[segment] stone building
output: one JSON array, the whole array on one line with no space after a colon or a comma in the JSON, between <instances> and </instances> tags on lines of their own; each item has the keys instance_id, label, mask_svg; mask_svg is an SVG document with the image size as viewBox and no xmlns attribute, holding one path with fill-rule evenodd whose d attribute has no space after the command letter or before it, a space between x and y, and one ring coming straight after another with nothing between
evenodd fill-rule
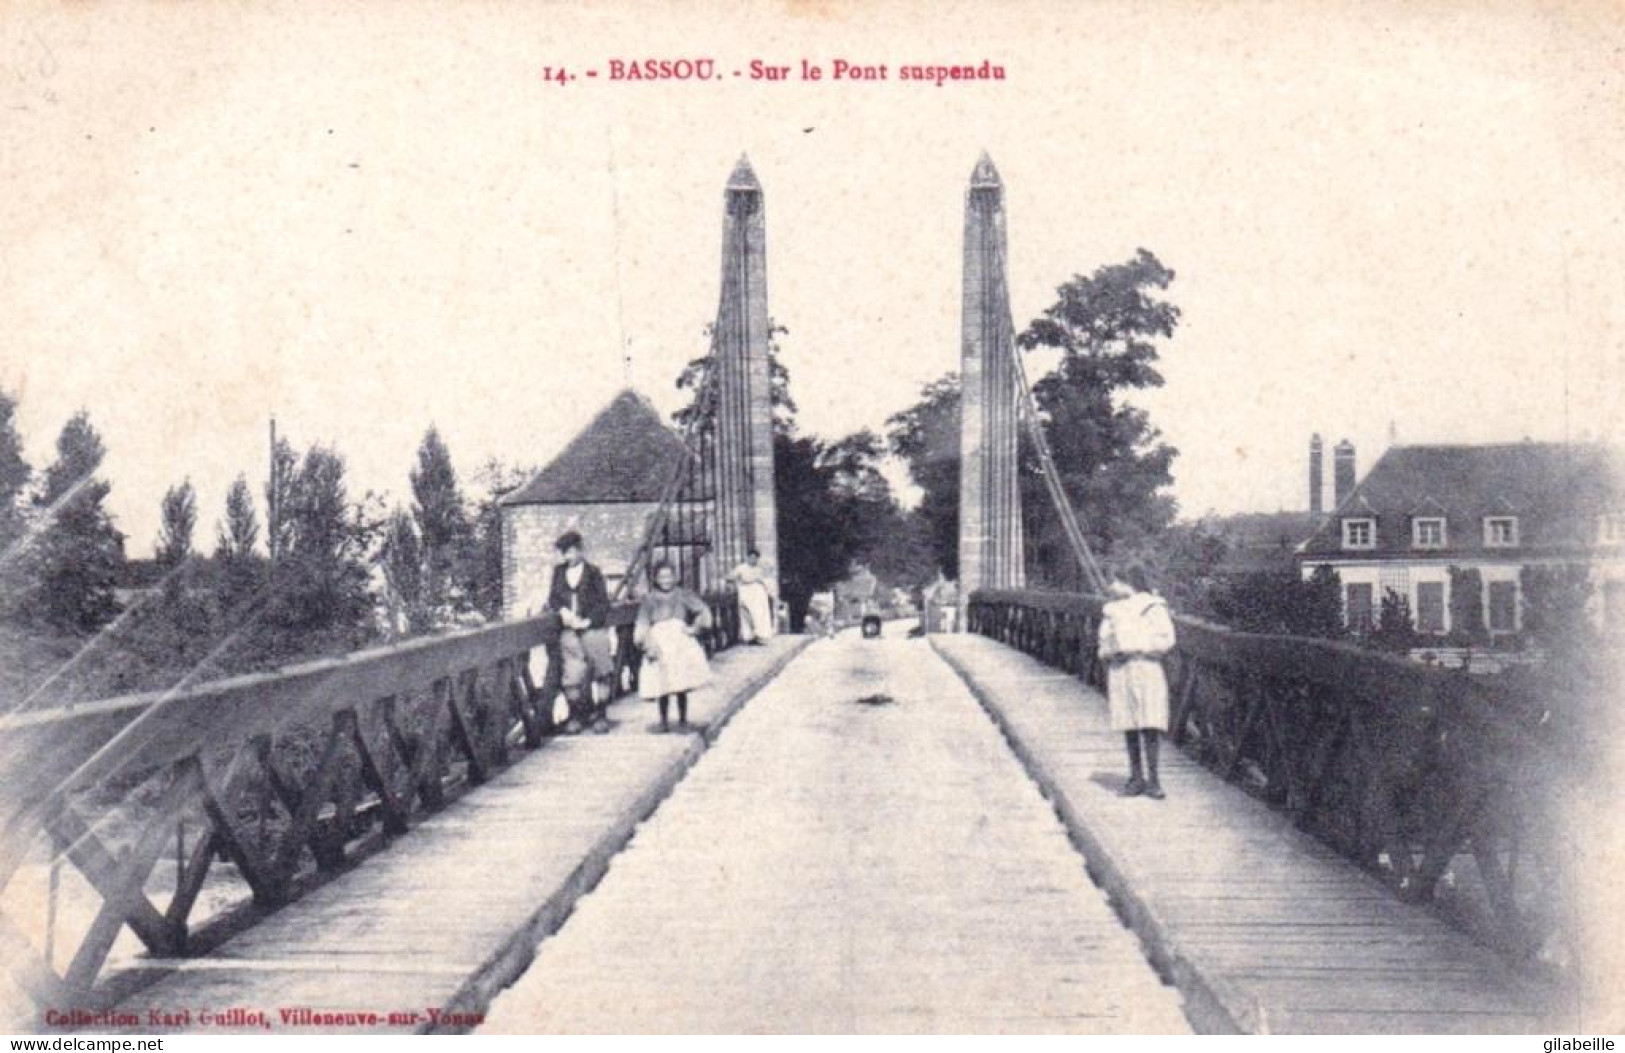
<instances>
[{"instance_id":1,"label":"stone building","mask_svg":"<svg viewBox=\"0 0 1625 1053\"><path fill-rule=\"evenodd\" d=\"M547 465L524 485L502 498L504 617L520 616L543 608L558 555L553 545L559 535L573 528L585 537L589 559L604 571L612 592L626 572L684 450L682 441L645 397L629 389L620 393Z\"/></svg>"},{"instance_id":2,"label":"stone building","mask_svg":"<svg viewBox=\"0 0 1625 1053\"><path fill-rule=\"evenodd\" d=\"M1586 567L1592 591L1588 613L1594 624L1614 630L1625 624L1625 458L1605 445L1526 442L1488 445L1414 445L1390 447L1358 484L1340 488L1336 504L1296 555L1305 578L1321 566L1337 571L1342 585L1345 622L1358 632L1377 625L1383 596L1391 590L1407 600L1418 632L1432 636L1452 631L1451 567L1478 572L1482 593L1473 599L1492 638L1513 637L1524 630L1523 571L1531 567L1574 565Z\"/></svg>"}]
</instances>

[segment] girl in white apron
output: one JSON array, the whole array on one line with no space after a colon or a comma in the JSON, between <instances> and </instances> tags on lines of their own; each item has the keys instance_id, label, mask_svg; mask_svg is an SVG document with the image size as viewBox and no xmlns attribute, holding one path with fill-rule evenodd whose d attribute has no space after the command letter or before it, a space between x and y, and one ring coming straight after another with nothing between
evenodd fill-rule
<instances>
[{"instance_id":1,"label":"girl in white apron","mask_svg":"<svg viewBox=\"0 0 1625 1053\"><path fill-rule=\"evenodd\" d=\"M1116 574L1109 590L1114 598L1103 607L1097 654L1108 663L1107 679L1110 729L1124 733L1130 764L1130 777L1121 792L1124 797L1142 795L1161 800L1165 795L1160 785L1158 768L1160 736L1169 729L1168 690L1161 657L1175 646L1175 628L1165 600L1150 591L1145 571L1133 565ZM1144 767L1140 758L1143 745Z\"/></svg>"},{"instance_id":2,"label":"girl in white apron","mask_svg":"<svg viewBox=\"0 0 1625 1053\"><path fill-rule=\"evenodd\" d=\"M695 638L698 633L711 627L711 615L705 603L691 591L677 586L675 570L670 563L660 562L652 570L654 589L641 601L634 628L634 639L643 649L644 655L639 674L639 695L646 700L658 700L661 732L669 731L668 714L671 701L676 700L680 729L687 729L688 693L706 683L709 677L708 661L704 650Z\"/></svg>"}]
</instances>

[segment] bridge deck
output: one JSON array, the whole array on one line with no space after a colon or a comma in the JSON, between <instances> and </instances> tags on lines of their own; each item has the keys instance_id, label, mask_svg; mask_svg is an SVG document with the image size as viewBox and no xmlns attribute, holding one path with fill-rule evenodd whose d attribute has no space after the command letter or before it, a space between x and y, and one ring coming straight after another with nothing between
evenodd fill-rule
<instances>
[{"instance_id":1,"label":"bridge deck","mask_svg":"<svg viewBox=\"0 0 1625 1053\"><path fill-rule=\"evenodd\" d=\"M787 639L721 656L716 687L696 696L695 716L716 728L767 683L691 773L710 736L650 736L651 707L619 702L612 734L559 740L431 818L391 848L196 960L148 963L170 972L119 1008L193 1014L150 1021L141 1031L208 1028L199 1012L247 1006L282 1030L281 1008L419 1014L372 1030L426 1030L429 1008L490 1009L485 1031L1170 1031L1188 1027L1283 1032L1543 1032L1580 1027L1579 1015L1426 910L1407 905L1276 813L1172 751L1165 751L1166 802L1116 797L1124 761L1100 699L1076 680L982 637L896 638L874 641L850 635L809 647Z\"/></svg>"},{"instance_id":2,"label":"bridge deck","mask_svg":"<svg viewBox=\"0 0 1625 1053\"><path fill-rule=\"evenodd\" d=\"M147 963L175 972L126 1000L118 1009L146 1018L146 1013L192 1011L190 1020L170 1018L139 1030L244 1030L208 1027L198 1014L242 1007L267 1013L270 1030L283 1030L279 1009L419 1013L417 1021L358 1028L304 1027L306 1031L408 1032L429 1027L426 1009L483 1004L490 991L516 976L538 937L560 922L582 891L591 886L640 821L705 749L700 735L649 735L654 708L633 698L617 702L610 711L615 724L610 734L560 738L422 823L387 850L223 944L207 958ZM715 729L802 645L797 638L779 638L764 648L739 648L717 656L714 685L693 698L691 717Z\"/></svg>"},{"instance_id":3,"label":"bridge deck","mask_svg":"<svg viewBox=\"0 0 1625 1053\"><path fill-rule=\"evenodd\" d=\"M559 933L541 944L530 972L495 1001L485 1031L1053 1032L1163 1032L1188 1030L1176 992L1162 983L1087 872L1058 819L962 683L923 640L863 640L851 634L814 645L752 702L649 822ZM890 704L864 705L855 700L877 692L892 696Z\"/></svg>"},{"instance_id":4,"label":"bridge deck","mask_svg":"<svg viewBox=\"0 0 1625 1053\"><path fill-rule=\"evenodd\" d=\"M1075 679L995 642L976 636L937 636L932 641L983 701L1090 857L1098 878L1124 905L1136 929L1178 983L1199 1026L1262 1032L1541 1032L1576 1020L1571 1013L1554 1014L1553 993L1510 973L1497 958L1426 910L1399 902L1369 876L1292 826L1287 819L1169 748L1163 751L1167 801L1117 798L1126 765L1121 736L1108 731L1104 700Z\"/></svg>"}]
</instances>

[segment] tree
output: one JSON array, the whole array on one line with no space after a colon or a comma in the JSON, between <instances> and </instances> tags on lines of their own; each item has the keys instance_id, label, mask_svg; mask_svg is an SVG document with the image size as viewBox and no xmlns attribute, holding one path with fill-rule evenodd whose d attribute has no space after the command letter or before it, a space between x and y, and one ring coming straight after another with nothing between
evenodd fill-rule
<instances>
[{"instance_id":1,"label":"tree","mask_svg":"<svg viewBox=\"0 0 1625 1053\"><path fill-rule=\"evenodd\" d=\"M263 582L263 562L255 550L260 530L251 490L244 475L239 474L227 491L225 521L218 526L215 559L219 572L216 583L221 604L227 610L234 610L250 597L257 594Z\"/></svg>"},{"instance_id":2,"label":"tree","mask_svg":"<svg viewBox=\"0 0 1625 1053\"><path fill-rule=\"evenodd\" d=\"M270 475L266 483L265 494L267 508L266 525L267 553L273 566L280 562L289 549L293 527L294 490L298 473L298 457L286 439L278 438L271 451Z\"/></svg>"},{"instance_id":3,"label":"tree","mask_svg":"<svg viewBox=\"0 0 1625 1053\"><path fill-rule=\"evenodd\" d=\"M535 469L511 466L492 458L475 475L484 493L472 510L472 540L465 569L465 588L472 607L488 619L497 619L502 615L504 599L503 584L504 541L500 500L504 495L520 486L535 474Z\"/></svg>"},{"instance_id":4,"label":"tree","mask_svg":"<svg viewBox=\"0 0 1625 1053\"><path fill-rule=\"evenodd\" d=\"M1146 567L1159 591L1174 609L1182 613L1205 617L1218 617L1214 606L1216 595L1227 586L1220 570L1231 548L1231 540L1208 519L1189 523L1176 523L1160 534L1143 540L1126 553L1128 559Z\"/></svg>"},{"instance_id":5,"label":"tree","mask_svg":"<svg viewBox=\"0 0 1625 1053\"><path fill-rule=\"evenodd\" d=\"M922 498L914 514L937 565L950 577L957 577L960 457L960 381L958 375L950 373L924 386L916 404L887 419L887 436L892 453L904 461L912 481L922 490Z\"/></svg>"},{"instance_id":6,"label":"tree","mask_svg":"<svg viewBox=\"0 0 1625 1053\"><path fill-rule=\"evenodd\" d=\"M790 610L792 626L800 627L812 595L847 578L855 563L873 558L892 542L888 534L903 516L878 465L886 447L873 432L862 431L829 443L813 437L776 436L776 492L780 546L780 590Z\"/></svg>"},{"instance_id":7,"label":"tree","mask_svg":"<svg viewBox=\"0 0 1625 1053\"><path fill-rule=\"evenodd\" d=\"M24 455L22 441L15 424L16 398L8 392L0 389L0 559L9 556L11 546L21 538L24 528L24 512L22 498L32 478L32 469Z\"/></svg>"},{"instance_id":8,"label":"tree","mask_svg":"<svg viewBox=\"0 0 1625 1053\"><path fill-rule=\"evenodd\" d=\"M362 629L371 611L368 567L383 523L365 515L361 505L351 507L347 493L345 460L334 449L317 445L309 449L293 475L286 494L284 537L285 552L279 563L272 619L285 627L309 631Z\"/></svg>"},{"instance_id":9,"label":"tree","mask_svg":"<svg viewBox=\"0 0 1625 1053\"><path fill-rule=\"evenodd\" d=\"M802 625L812 594L828 587L845 576L857 547L843 530L842 513L831 499L829 469L820 463L825 450L815 438L795 438L782 434L775 436L775 475L778 527L780 592L789 609L792 628Z\"/></svg>"},{"instance_id":10,"label":"tree","mask_svg":"<svg viewBox=\"0 0 1625 1053\"><path fill-rule=\"evenodd\" d=\"M1321 565L1316 568L1310 579L1304 582L1298 606L1298 631L1301 635L1326 638L1335 638L1344 635L1342 585L1339 574L1329 566Z\"/></svg>"},{"instance_id":11,"label":"tree","mask_svg":"<svg viewBox=\"0 0 1625 1053\"><path fill-rule=\"evenodd\" d=\"M791 435L795 429L795 418L798 408L789 392L790 372L781 364L779 337L788 335L789 330L771 319L768 326L768 357L770 381L770 404L773 415L773 428L775 435ZM702 392L699 387L702 377L709 376L711 383L715 383L714 358L714 325L707 325L703 333L711 344L706 354L689 361L679 375L676 384L677 389L692 392L689 403L673 414L673 421L680 431L687 433L700 411ZM698 432L708 434L714 422L714 412Z\"/></svg>"},{"instance_id":12,"label":"tree","mask_svg":"<svg viewBox=\"0 0 1625 1053\"><path fill-rule=\"evenodd\" d=\"M862 546L855 556L856 561L868 567L876 577L889 586L913 589L930 584L938 576L938 564L933 552L924 521L914 512L904 510L893 500L876 512L864 533Z\"/></svg>"},{"instance_id":13,"label":"tree","mask_svg":"<svg viewBox=\"0 0 1625 1053\"><path fill-rule=\"evenodd\" d=\"M1179 309L1158 296L1175 275L1143 248L1133 259L1078 276L1058 288L1058 300L1016 337L1018 349L1059 351L1057 367L1034 384L1033 397L1065 491L1095 554L1105 556L1118 545L1141 546L1171 524L1176 506L1166 491L1176 450L1163 442L1144 411L1121 402L1122 393L1161 386L1156 340L1171 337L1179 317ZM957 576L961 382L953 373L926 385L915 404L887 420L892 451L905 461L923 496L918 511L943 572ZM1018 460L1029 578L1074 589L1083 583L1041 474L1037 454L1024 431L1019 440Z\"/></svg>"},{"instance_id":14,"label":"tree","mask_svg":"<svg viewBox=\"0 0 1625 1053\"><path fill-rule=\"evenodd\" d=\"M195 491L188 478L177 486L169 487L162 500L160 532L156 547L156 560L160 567L171 569L178 567L191 555L193 537L197 516Z\"/></svg>"},{"instance_id":15,"label":"tree","mask_svg":"<svg viewBox=\"0 0 1625 1053\"><path fill-rule=\"evenodd\" d=\"M1567 663L1592 664L1596 656L1604 652L1600 635L1590 619L1588 609L1593 599L1592 569L1584 563L1524 566L1520 573L1520 590L1523 606L1523 627L1526 637L1549 654Z\"/></svg>"},{"instance_id":16,"label":"tree","mask_svg":"<svg viewBox=\"0 0 1625 1053\"><path fill-rule=\"evenodd\" d=\"M469 537L469 527L457 478L447 447L436 429L431 426L424 436L417 451L417 463L409 475L414 498L412 512L422 565L420 573L422 605L432 612L456 606L452 589L464 560ZM388 536L395 537L393 526Z\"/></svg>"},{"instance_id":17,"label":"tree","mask_svg":"<svg viewBox=\"0 0 1625 1053\"><path fill-rule=\"evenodd\" d=\"M1370 634L1368 642L1375 648L1402 653L1407 652L1416 645L1418 639L1408 597L1397 590L1391 588L1385 590L1380 606L1378 624Z\"/></svg>"},{"instance_id":18,"label":"tree","mask_svg":"<svg viewBox=\"0 0 1625 1053\"><path fill-rule=\"evenodd\" d=\"M226 501L226 518L218 533L217 553L231 560L246 561L253 556L260 528L250 489L244 476L240 473L229 488Z\"/></svg>"},{"instance_id":19,"label":"tree","mask_svg":"<svg viewBox=\"0 0 1625 1053\"><path fill-rule=\"evenodd\" d=\"M1486 644L1488 640L1483 607L1483 582L1481 573L1476 568L1451 566L1448 570L1450 595L1449 604L1451 624L1450 641L1457 646L1473 646Z\"/></svg>"},{"instance_id":20,"label":"tree","mask_svg":"<svg viewBox=\"0 0 1625 1053\"><path fill-rule=\"evenodd\" d=\"M1211 613L1221 624L1246 632L1331 639L1344 635L1341 610L1340 581L1335 571L1322 565L1305 581L1296 569L1287 568L1250 573L1218 585L1211 597Z\"/></svg>"},{"instance_id":21,"label":"tree","mask_svg":"<svg viewBox=\"0 0 1625 1053\"><path fill-rule=\"evenodd\" d=\"M399 633L403 626L407 633L416 634L428 631L433 625L432 610L425 597L424 576L425 561L413 515L397 508L387 522L381 560L381 565L386 584L391 630Z\"/></svg>"},{"instance_id":22,"label":"tree","mask_svg":"<svg viewBox=\"0 0 1625 1053\"><path fill-rule=\"evenodd\" d=\"M1061 353L1055 369L1034 384L1033 395L1065 491L1097 556L1162 532L1174 518L1175 504L1165 490L1171 483L1171 464L1178 451L1163 442L1146 412L1122 401L1122 393L1162 386L1156 340L1171 338L1180 316L1178 308L1159 297L1175 277L1151 252L1141 248L1130 261L1098 268L1091 276L1077 275L1057 289L1058 299L1015 339L1021 350L1047 349ZM1058 585L1077 588L1082 582L1031 451L1023 450L1022 499L1030 573Z\"/></svg>"},{"instance_id":23,"label":"tree","mask_svg":"<svg viewBox=\"0 0 1625 1053\"><path fill-rule=\"evenodd\" d=\"M100 436L82 409L65 424L56 442L57 458L48 466L38 504L45 526L32 554L32 600L29 607L54 626L74 631L90 632L105 624L117 611L114 587L124 564L124 535L117 530L103 504L111 487L96 475L106 452Z\"/></svg>"}]
</instances>

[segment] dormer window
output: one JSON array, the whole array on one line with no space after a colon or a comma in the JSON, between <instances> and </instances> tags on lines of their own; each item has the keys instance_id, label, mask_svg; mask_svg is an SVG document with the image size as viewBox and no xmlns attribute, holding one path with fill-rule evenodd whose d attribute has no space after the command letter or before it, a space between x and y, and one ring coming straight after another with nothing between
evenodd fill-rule
<instances>
[{"instance_id":1,"label":"dormer window","mask_svg":"<svg viewBox=\"0 0 1625 1053\"><path fill-rule=\"evenodd\" d=\"M1413 520L1413 547L1417 549L1441 549L1446 547L1446 517L1418 517Z\"/></svg>"},{"instance_id":2,"label":"dormer window","mask_svg":"<svg viewBox=\"0 0 1625 1053\"><path fill-rule=\"evenodd\" d=\"M1625 544L1625 512L1610 512L1598 516L1597 543L1601 545L1618 545Z\"/></svg>"},{"instance_id":3,"label":"dormer window","mask_svg":"<svg viewBox=\"0 0 1625 1053\"><path fill-rule=\"evenodd\" d=\"M1519 546L1519 525L1518 518L1514 516L1493 516L1484 518L1484 543L1487 548L1509 548Z\"/></svg>"},{"instance_id":4,"label":"dormer window","mask_svg":"<svg viewBox=\"0 0 1625 1053\"><path fill-rule=\"evenodd\" d=\"M1342 548L1347 549L1374 549L1376 544L1376 522L1374 518L1347 518L1342 520Z\"/></svg>"}]
</instances>

